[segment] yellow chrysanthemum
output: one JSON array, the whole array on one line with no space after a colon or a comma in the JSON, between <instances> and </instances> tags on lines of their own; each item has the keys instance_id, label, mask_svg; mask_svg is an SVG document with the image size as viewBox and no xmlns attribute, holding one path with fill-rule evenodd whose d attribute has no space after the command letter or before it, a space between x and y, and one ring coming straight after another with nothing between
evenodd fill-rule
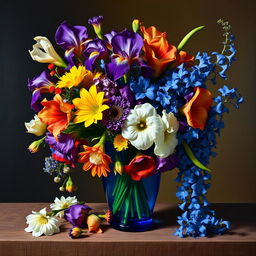
<instances>
[{"instance_id":1,"label":"yellow chrysanthemum","mask_svg":"<svg viewBox=\"0 0 256 256\"><path fill-rule=\"evenodd\" d=\"M93 73L85 68L84 66L78 66L80 67L73 66L70 70L61 77L59 82L57 83L57 87L60 88L70 88L79 86L87 88L91 86L94 82L94 80L100 77L101 75L101 73L95 72L97 73Z\"/></svg>"},{"instance_id":2,"label":"yellow chrysanthemum","mask_svg":"<svg viewBox=\"0 0 256 256\"><path fill-rule=\"evenodd\" d=\"M105 99L104 98L104 92L101 92L97 93L96 85L94 85L90 87L89 91L83 88L80 91L80 98L76 98L72 101L74 105L77 110L75 113L76 116L73 121L75 123L79 123L84 122L85 127L89 126L93 123L97 123L97 120L102 120L103 117L102 112L110 107L102 104L107 100Z\"/></svg>"},{"instance_id":3,"label":"yellow chrysanthemum","mask_svg":"<svg viewBox=\"0 0 256 256\"><path fill-rule=\"evenodd\" d=\"M113 142L114 146L114 148L118 151L126 150L128 147L128 140L124 138L121 134L117 135L116 135Z\"/></svg>"}]
</instances>

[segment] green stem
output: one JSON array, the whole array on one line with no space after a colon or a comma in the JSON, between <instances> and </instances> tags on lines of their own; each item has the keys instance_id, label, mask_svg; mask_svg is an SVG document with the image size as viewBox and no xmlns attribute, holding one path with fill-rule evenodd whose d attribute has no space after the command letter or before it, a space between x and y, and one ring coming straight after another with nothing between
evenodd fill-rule
<instances>
[{"instance_id":1,"label":"green stem","mask_svg":"<svg viewBox=\"0 0 256 256\"><path fill-rule=\"evenodd\" d=\"M138 188L136 183L135 181L133 185L134 187L134 191L135 203L138 216L139 219L142 219L141 208L140 209L139 197Z\"/></svg>"},{"instance_id":2,"label":"green stem","mask_svg":"<svg viewBox=\"0 0 256 256\"><path fill-rule=\"evenodd\" d=\"M123 223L126 224L127 224L128 215L131 203L131 193L132 189L130 188L129 194L125 201L125 209Z\"/></svg>"}]
</instances>

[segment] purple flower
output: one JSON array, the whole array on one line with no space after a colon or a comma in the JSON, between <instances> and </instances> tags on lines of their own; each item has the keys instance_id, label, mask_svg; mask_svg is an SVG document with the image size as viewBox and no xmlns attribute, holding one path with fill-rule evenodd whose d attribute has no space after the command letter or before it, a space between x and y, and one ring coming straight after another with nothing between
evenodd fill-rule
<instances>
[{"instance_id":1,"label":"purple flower","mask_svg":"<svg viewBox=\"0 0 256 256\"><path fill-rule=\"evenodd\" d=\"M114 30L112 31L111 32L104 35L107 40L110 45L111 43L111 41L113 37L117 34L117 31Z\"/></svg>"},{"instance_id":2,"label":"purple flower","mask_svg":"<svg viewBox=\"0 0 256 256\"><path fill-rule=\"evenodd\" d=\"M76 56L81 57L84 49L84 43L88 38L87 30L86 27L82 26L73 26L69 25L65 20L58 28L55 34L55 39L57 44L62 47L66 51L65 55L68 61L72 61L73 56Z\"/></svg>"},{"instance_id":3,"label":"purple flower","mask_svg":"<svg viewBox=\"0 0 256 256\"><path fill-rule=\"evenodd\" d=\"M96 26L100 25L103 20L103 16L95 16L93 17L88 20L88 24L92 25L96 25Z\"/></svg>"},{"instance_id":4,"label":"purple flower","mask_svg":"<svg viewBox=\"0 0 256 256\"><path fill-rule=\"evenodd\" d=\"M58 137L58 141L54 138L53 134L49 133L46 134L45 142L49 144L49 145L53 150L53 151L52 155L54 159L60 162L65 162L63 163L69 164L73 167L75 167L75 164L77 159L79 142L75 140L68 134L60 134Z\"/></svg>"},{"instance_id":5,"label":"purple flower","mask_svg":"<svg viewBox=\"0 0 256 256\"><path fill-rule=\"evenodd\" d=\"M179 161L179 160L176 154L172 154L166 158L162 158L158 157L156 159L156 166L157 166L156 170L157 174L159 172L163 172L174 169L177 165Z\"/></svg>"},{"instance_id":6,"label":"purple flower","mask_svg":"<svg viewBox=\"0 0 256 256\"><path fill-rule=\"evenodd\" d=\"M132 91L131 90L129 85L124 85L123 87L119 89L119 91L123 98L129 99L127 100L129 101L131 106L133 106L135 102L134 95Z\"/></svg>"},{"instance_id":7,"label":"purple flower","mask_svg":"<svg viewBox=\"0 0 256 256\"><path fill-rule=\"evenodd\" d=\"M65 220L66 220L74 226L82 228L85 228L86 226L86 219L88 214L91 209L91 208L86 205L81 205L78 204L70 206L68 209L67 208L64 212L64 216Z\"/></svg>"},{"instance_id":8,"label":"purple flower","mask_svg":"<svg viewBox=\"0 0 256 256\"><path fill-rule=\"evenodd\" d=\"M104 97L109 98L116 94L118 92L117 85L116 83L111 80L107 78L103 78L95 80L94 84L96 84L98 91L103 91L105 93L104 96Z\"/></svg>"},{"instance_id":9,"label":"purple flower","mask_svg":"<svg viewBox=\"0 0 256 256\"><path fill-rule=\"evenodd\" d=\"M108 48L107 50L107 47L106 42L100 39L96 39L88 42L84 51L85 59L86 57L85 65L87 69L92 71L93 70L93 66L95 61L100 58L104 58L106 56Z\"/></svg>"},{"instance_id":10,"label":"purple flower","mask_svg":"<svg viewBox=\"0 0 256 256\"><path fill-rule=\"evenodd\" d=\"M130 111L130 103L127 98L119 96L112 96L107 103L108 104L110 108L108 110L104 111L104 116L102 121L105 126L109 129L115 131L120 130Z\"/></svg>"},{"instance_id":11,"label":"purple flower","mask_svg":"<svg viewBox=\"0 0 256 256\"><path fill-rule=\"evenodd\" d=\"M113 36L111 40L111 44L113 48L113 53L111 57L112 58L110 63L106 65L107 72L110 78L115 81L116 80L123 76L124 74L128 72L131 64L137 61L138 63L139 55L140 51L143 46L143 41L142 37L138 34L131 31L125 29L121 32Z\"/></svg>"},{"instance_id":12,"label":"purple flower","mask_svg":"<svg viewBox=\"0 0 256 256\"><path fill-rule=\"evenodd\" d=\"M48 86L53 86L55 85L53 81L53 77L50 76L49 72L45 71L43 71L40 75L33 78L32 79L28 79L28 85L27 85L29 90L32 91L41 87Z\"/></svg>"}]
</instances>

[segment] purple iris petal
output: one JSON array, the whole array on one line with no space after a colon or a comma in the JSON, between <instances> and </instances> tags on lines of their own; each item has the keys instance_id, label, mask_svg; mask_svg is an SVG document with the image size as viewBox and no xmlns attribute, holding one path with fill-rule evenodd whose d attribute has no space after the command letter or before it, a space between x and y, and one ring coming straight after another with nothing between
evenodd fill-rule
<instances>
[{"instance_id":1,"label":"purple iris petal","mask_svg":"<svg viewBox=\"0 0 256 256\"><path fill-rule=\"evenodd\" d=\"M96 40L92 40L86 44L86 49L85 47L84 54L86 59L85 64L87 69L92 71L94 62L99 58L101 58L105 56L107 52L107 47L106 42L100 39L94 39Z\"/></svg>"},{"instance_id":2,"label":"purple iris petal","mask_svg":"<svg viewBox=\"0 0 256 256\"><path fill-rule=\"evenodd\" d=\"M134 32L125 29L121 32L116 34L112 39L111 42L112 47L113 45L113 53L118 54L123 57L127 57L131 58L138 57L141 50L143 46L143 41L142 37L138 34Z\"/></svg>"},{"instance_id":3,"label":"purple iris petal","mask_svg":"<svg viewBox=\"0 0 256 256\"><path fill-rule=\"evenodd\" d=\"M128 60L121 57L117 57L113 59L112 59L110 63L106 65L106 70L110 79L111 79L114 81L115 81L121 77L126 73L129 71L130 66Z\"/></svg>"},{"instance_id":4,"label":"purple iris petal","mask_svg":"<svg viewBox=\"0 0 256 256\"><path fill-rule=\"evenodd\" d=\"M166 158L162 158L158 157L156 159L156 166L157 164L156 172L164 172L170 170L171 170L176 167L179 161L179 159L176 154L172 154Z\"/></svg>"},{"instance_id":5,"label":"purple iris petal","mask_svg":"<svg viewBox=\"0 0 256 256\"><path fill-rule=\"evenodd\" d=\"M80 48L82 43L85 42L88 37L88 35L86 27L82 26L73 26L69 25L65 20L58 28L55 35L55 39L57 44L61 46L64 50L68 50L72 48L76 48L76 49Z\"/></svg>"},{"instance_id":6,"label":"purple iris petal","mask_svg":"<svg viewBox=\"0 0 256 256\"><path fill-rule=\"evenodd\" d=\"M32 107L30 108L37 112L41 111L43 108L43 107L40 102L41 102L43 98L42 97L40 90L35 90L32 95L31 102L30 106Z\"/></svg>"},{"instance_id":7,"label":"purple iris petal","mask_svg":"<svg viewBox=\"0 0 256 256\"><path fill-rule=\"evenodd\" d=\"M49 72L45 71L43 71L40 75L35 77L31 79L28 79L28 88L30 91L34 91L34 90L44 86L49 86L54 85L53 77L50 76Z\"/></svg>"},{"instance_id":8,"label":"purple iris petal","mask_svg":"<svg viewBox=\"0 0 256 256\"><path fill-rule=\"evenodd\" d=\"M103 20L103 16L95 16L93 17L88 20L88 24L93 25L97 25L101 24L101 23Z\"/></svg>"},{"instance_id":9,"label":"purple iris petal","mask_svg":"<svg viewBox=\"0 0 256 256\"><path fill-rule=\"evenodd\" d=\"M78 205L74 205L70 206L66 211L65 209L64 216L65 220L66 220L74 226L80 227L81 228L85 228L86 226L86 219L88 214L91 209L91 208L86 205L80 205L76 204Z\"/></svg>"},{"instance_id":10,"label":"purple iris petal","mask_svg":"<svg viewBox=\"0 0 256 256\"><path fill-rule=\"evenodd\" d=\"M77 159L78 151L78 143L68 134L60 134L58 137L58 142L51 133L47 133L46 135L45 142L49 144L49 146L53 149L53 153L52 156L58 161L64 162L68 164L71 164L72 167L74 167Z\"/></svg>"},{"instance_id":11,"label":"purple iris petal","mask_svg":"<svg viewBox=\"0 0 256 256\"><path fill-rule=\"evenodd\" d=\"M104 35L107 40L110 45L111 43L112 38L118 33L114 30L109 33Z\"/></svg>"},{"instance_id":12,"label":"purple iris petal","mask_svg":"<svg viewBox=\"0 0 256 256\"><path fill-rule=\"evenodd\" d=\"M113 48L113 52L112 59L110 63L106 65L106 69L108 74L111 79L116 80L123 76L124 74L128 72L130 66L134 61L138 61L139 54L143 45L143 41L142 37L138 34L128 30L126 29L121 32L114 35L111 40L111 44Z\"/></svg>"}]
</instances>

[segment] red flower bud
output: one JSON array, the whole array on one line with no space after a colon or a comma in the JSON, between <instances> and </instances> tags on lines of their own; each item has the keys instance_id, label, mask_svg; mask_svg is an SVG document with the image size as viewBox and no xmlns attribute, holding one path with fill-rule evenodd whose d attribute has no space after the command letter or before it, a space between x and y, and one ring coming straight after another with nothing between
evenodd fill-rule
<instances>
[{"instance_id":1,"label":"red flower bud","mask_svg":"<svg viewBox=\"0 0 256 256\"><path fill-rule=\"evenodd\" d=\"M134 157L129 164L130 165L123 166L123 170L129 175L130 175L133 180L138 181L142 179L150 176L153 174L156 167L156 164L154 158L150 156L146 155L139 155L135 157Z\"/></svg>"},{"instance_id":2,"label":"red flower bud","mask_svg":"<svg viewBox=\"0 0 256 256\"><path fill-rule=\"evenodd\" d=\"M48 69L51 70L53 70L55 66L55 65L51 63L51 64L48 65Z\"/></svg>"},{"instance_id":3,"label":"red flower bud","mask_svg":"<svg viewBox=\"0 0 256 256\"><path fill-rule=\"evenodd\" d=\"M55 70L52 70L50 73L51 76L54 76L56 74Z\"/></svg>"}]
</instances>

